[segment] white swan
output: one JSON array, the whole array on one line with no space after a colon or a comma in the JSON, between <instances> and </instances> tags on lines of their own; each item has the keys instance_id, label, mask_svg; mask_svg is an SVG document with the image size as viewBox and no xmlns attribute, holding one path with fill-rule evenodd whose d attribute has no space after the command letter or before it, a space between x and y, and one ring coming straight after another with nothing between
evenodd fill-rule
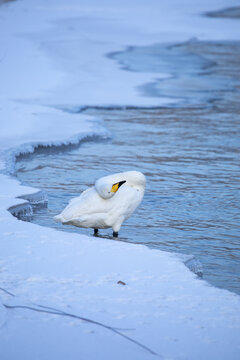
<instances>
[{"instance_id":1,"label":"white swan","mask_svg":"<svg viewBox=\"0 0 240 360\"><path fill-rule=\"evenodd\" d=\"M95 186L83 191L79 197L72 199L65 209L58 215L54 219L59 222L85 228L93 228L95 234L101 229L113 227L113 236L118 236L118 232L123 222L128 219L142 201L146 184L145 176L141 172L135 171L129 171L106 176L101 178L96 181Z\"/></svg>"}]
</instances>

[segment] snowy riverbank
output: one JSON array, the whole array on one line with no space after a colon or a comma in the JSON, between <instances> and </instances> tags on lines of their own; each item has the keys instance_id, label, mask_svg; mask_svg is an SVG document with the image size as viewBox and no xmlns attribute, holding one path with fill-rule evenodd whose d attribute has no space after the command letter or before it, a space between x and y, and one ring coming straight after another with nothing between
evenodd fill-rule
<instances>
[{"instance_id":1,"label":"snowy riverbank","mask_svg":"<svg viewBox=\"0 0 240 360\"><path fill-rule=\"evenodd\" d=\"M60 109L72 109L86 105L91 106L159 106L173 103L178 99L145 97L137 90L141 85L152 81L157 74L124 71L119 64L105 55L125 48L130 45L144 45L167 41L182 42L194 37L211 40L238 40L240 33L238 21L207 18L198 14L232 5L225 1L209 1L193 4L189 1L183 1L180 8L176 1L164 5L155 0L147 3L134 1L117 3L110 1L97 2L61 1L44 1L36 2L28 0L4 4L0 9L1 48L0 53L0 116L1 122L0 145L0 252L0 297L1 351L3 360L14 359L18 357L26 359L123 359L144 359L153 358L152 350L164 359L238 359L240 351L239 345L240 323L240 299L237 295L210 286L188 270L180 260L173 255L141 246L61 232L17 220L6 209L24 201L16 196L33 193L37 190L22 185L6 173L13 169L15 156L21 152L31 152L39 145L57 145L75 143L88 136L109 136L100 120L81 114L65 112ZM144 345L146 349L108 328L79 319L74 314L116 328L124 335ZM157 78L167 78L171 74L158 74ZM46 313L51 309L40 306L52 307L54 314ZM127 284L122 286L118 280Z\"/></svg>"}]
</instances>

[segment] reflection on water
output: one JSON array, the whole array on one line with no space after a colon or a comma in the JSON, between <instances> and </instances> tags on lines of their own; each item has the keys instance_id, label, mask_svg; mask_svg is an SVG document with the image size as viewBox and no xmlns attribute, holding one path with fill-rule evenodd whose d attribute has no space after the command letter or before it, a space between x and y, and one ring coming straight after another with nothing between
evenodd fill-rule
<instances>
[{"instance_id":1,"label":"reflection on water","mask_svg":"<svg viewBox=\"0 0 240 360\"><path fill-rule=\"evenodd\" d=\"M113 139L108 141L83 143L78 149L56 153L40 153L19 159L17 166L17 175L22 182L46 190L48 194L49 204L34 215L33 221L39 224L69 231L92 234L92 230L64 226L54 223L53 216L60 212L72 197L76 196L88 186L92 185L96 179L107 174L132 169L141 170L147 176L147 189L143 202L136 213L121 227L120 234L123 241L145 244L163 250L195 255L203 265L203 277L214 285L240 293L240 237L239 231L240 215L239 186L240 121L239 92L239 71L233 82L234 73L232 63L236 62L237 52L235 47L230 58L228 45L224 54L222 45L218 52L214 46L216 66L211 69L213 76L225 77L224 84L228 78L229 86L218 89L219 96L212 102L168 108L149 110L111 110L89 109L87 113L103 117L107 126L113 134ZM211 46L202 43L202 52L209 53ZM111 230L100 230L101 235L111 235ZM231 97L228 89L235 89Z\"/></svg>"}]
</instances>

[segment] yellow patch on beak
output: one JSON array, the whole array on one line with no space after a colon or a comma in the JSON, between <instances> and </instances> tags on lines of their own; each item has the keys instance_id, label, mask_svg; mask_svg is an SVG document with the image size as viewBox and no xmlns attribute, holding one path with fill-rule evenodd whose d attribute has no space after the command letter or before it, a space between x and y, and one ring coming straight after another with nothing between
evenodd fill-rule
<instances>
[{"instance_id":1,"label":"yellow patch on beak","mask_svg":"<svg viewBox=\"0 0 240 360\"><path fill-rule=\"evenodd\" d=\"M111 192L116 192L117 191L119 187L119 183L116 183L115 185L114 183L111 189Z\"/></svg>"},{"instance_id":2,"label":"yellow patch on beak","mask_svg":"<svg viewBox=\"0 0 240 360\"><path fill-rule=\"evenodd\" d=\"M123 181L121 181L112 185L111 192L116 192L120 187L121 186L126 182L125 180Z\"/></svg>"}]
</instances>

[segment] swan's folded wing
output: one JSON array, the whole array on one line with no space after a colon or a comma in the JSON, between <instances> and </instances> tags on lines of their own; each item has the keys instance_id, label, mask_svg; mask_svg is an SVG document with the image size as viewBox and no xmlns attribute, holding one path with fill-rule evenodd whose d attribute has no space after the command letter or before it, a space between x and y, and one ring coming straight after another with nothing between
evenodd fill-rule
<instances>
[{"instance_id":1,"label":"swan's folded wing","mask_svg":"<svg viewBox=\"0 0 240 360\"><path fill-rule=\"evenodd\" d=\"M109 207L109 203L98 195L95 188L90 188L83 192L79 197L72 199L65 209L54 219L65 223L83 216L93 214L107 212Z\"/></svg>"},{"instance_id":2,"label":"swan's folded wing","mask_svg":"<svg viewBox=\"0 0 240 360\"><path fill-rule=\"evenodd\" d=\"M86 197L90 190L91 191L93 189L92 187L88 189L87 189L81 193L81 195L76 197L72 199L70 199L69 204L67 206L76 202L78 202L80 197Z\"/></svg>"},{"instance_id":3,"label":"swan's folded wing","mask_svg":"<svg viewBox=\"0 0 240 360\"><path fill-rule=\"evenodd\" d=\"M65 221L65 224L88 228L90 227L97 228L106 228L106 222L107 214L105 213L96 213L92 214L87 214L74 218L70 219L69 221Z\"/></svg>"}]
</instances>

